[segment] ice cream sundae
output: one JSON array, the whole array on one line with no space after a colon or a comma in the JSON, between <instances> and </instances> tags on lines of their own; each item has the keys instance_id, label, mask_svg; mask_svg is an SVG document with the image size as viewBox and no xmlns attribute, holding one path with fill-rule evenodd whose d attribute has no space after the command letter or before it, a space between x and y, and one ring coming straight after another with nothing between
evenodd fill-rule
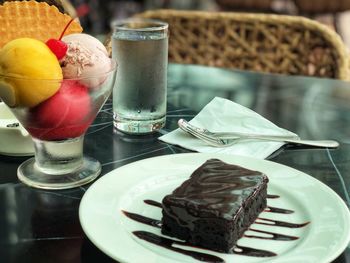
<instances>
[{"instance_id":1,"label":"ice cream sundae","mask_svg":"<svg viewBox=\"0 0 350 263\"><path fill-rule=\"evenodd\" d=\"M59 189L72 187L72 183L62 182L63 174L81 181L81 184L90 181L97 176L101 167L82 156L82 152L75 150L82 148L83 136L109 95L115 79L116 65L108 56L106 49L101 42L92 36L82 33L82 28L76 20L61 12L55 7L43 2L29 1L4 2L0 7L0 16L9 16L10 23L0 24L0 32L7 32L1 35L0 48L0 97L11 109L17 118L33 137L36 145L36 159L22 165L19 169L19 178L26 183L42 188ZM55 157L57 145L61 146L66 143L75 146L74 154L69 153L65 156ZM85 179L85 165L90 168L94 165L93 178ZM37 16L33 27L29 27L28 20L33 20L33 16ZM59 173L61 178L52 181L52 177ZM39 174L42 181L38 182L38 175L33 177L33 173ZM42 175L52 175L49 179ZM80 184L75 182L74 186Z\"/></svg>"}]
</instances>

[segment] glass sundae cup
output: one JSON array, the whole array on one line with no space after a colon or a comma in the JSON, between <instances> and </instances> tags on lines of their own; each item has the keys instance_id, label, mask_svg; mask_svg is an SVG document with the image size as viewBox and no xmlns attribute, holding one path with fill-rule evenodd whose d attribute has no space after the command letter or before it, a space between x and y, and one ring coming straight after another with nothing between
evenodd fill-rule
<instances>
[{"instance_id":1,"label":"glass sundae cup","mask_svg":"<svg viewBox=\"0 0 350 263\"><path fill-rule=\"evenodd\" d=\"M26 101L26 106L11 106L12 102L7 104L18 120L33 138L35 149L35 157L27 160L18 167L18 178L24 183L33 187L47 189L64 189L76 187L91 182L100 174L101 165L97 160L83 155L83 148L84 134L109 96L116 79L116 64L113 60L111 69L107 72L82 78L53 80L23 78L0 75L0 84L10 92L16 93L15 86L20 86L22 90L20 99ZM26 95L25 90L37 89L41 90L50 89L51 85L60 87L56 93L37 105L31 106L30 97Z\"/></svg>"}]
</instances>

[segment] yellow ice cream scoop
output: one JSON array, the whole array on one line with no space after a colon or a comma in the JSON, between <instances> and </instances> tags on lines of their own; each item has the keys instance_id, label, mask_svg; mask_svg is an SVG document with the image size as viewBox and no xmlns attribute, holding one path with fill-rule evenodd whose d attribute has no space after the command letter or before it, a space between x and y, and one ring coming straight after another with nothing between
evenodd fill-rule
<instances>
[{"instance_id":1,"label":"yellow ice cream scoop","mask_svg":"<svg viewBox=\"0 0 350 263\"><path fill-rule=\"evenodd\" d=\"M47 99L56 93L60 86L60 81L63 77L61 68L56 57L44 42L30 38L18 38L7 43L0 51L0 98L11 107L33 107Z\"/></svg>"}]
</instances>

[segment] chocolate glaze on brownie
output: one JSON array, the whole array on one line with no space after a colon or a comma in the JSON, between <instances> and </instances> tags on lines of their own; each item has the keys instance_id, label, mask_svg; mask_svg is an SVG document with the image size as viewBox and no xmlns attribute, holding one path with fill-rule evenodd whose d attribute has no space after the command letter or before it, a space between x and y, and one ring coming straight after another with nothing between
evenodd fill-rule
<instances>
[{"instance_id":1,"label":"chocolate glaze on brownie","mask_svg":"<svg viewBox=\"0 0 350 263\"><path fill-rule=\"evenodd\" d=\"M246 169L242 167L225 163L217 159L210 159L192 173L191 177L169 195L165 196L162 202L163 206L162 233L185 240L193 245L211 249L222 252L232 253L234 246L243 233L254 221L257 217L266 207L267 187L268 178L263 173Z\"/></svg>"}]
</instances>

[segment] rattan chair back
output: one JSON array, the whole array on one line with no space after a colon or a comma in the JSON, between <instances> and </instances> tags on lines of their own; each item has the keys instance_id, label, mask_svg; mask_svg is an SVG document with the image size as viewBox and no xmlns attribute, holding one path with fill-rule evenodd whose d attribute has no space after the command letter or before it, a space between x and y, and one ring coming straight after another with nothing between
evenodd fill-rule
<instances>
[{"instance_id":1,"label":"rattan chair back","mask_svg":"<svg viewBox=\"0 0 350 263\"><path fill-rule=\"evenodd\" d=\"M184 11L166 10L153 10L136 15L139 17L164 20L169 23L170 36L169 43L169 61L175 63L196 64L246 70L293 75L302 75L342 79L348 79L349 73L349 62L347 49L339 36L326 26L306 18L293 16L262 14L255 14L223 12Z\"/></svg>"}]
</instances>

